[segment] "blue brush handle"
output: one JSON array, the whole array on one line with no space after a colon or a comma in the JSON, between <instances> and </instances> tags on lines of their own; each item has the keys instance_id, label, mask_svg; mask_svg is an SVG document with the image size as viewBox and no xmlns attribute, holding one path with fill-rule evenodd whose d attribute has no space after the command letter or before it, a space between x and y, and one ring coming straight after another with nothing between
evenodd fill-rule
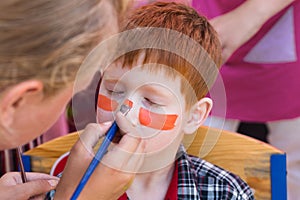
<instances>
[{"instance_id":1,"label":"blue brush handle","mask_svg":"<svg viewBox=\"0 0 300 200\"><path fill-rule=\"evenodd\" d=\"M73 194L71 198L71 200L76 200L86 184L90 177L101 160L106 152L118 129L118 127L115 121L114 121L107 133L105 138L104 139L95 156L91 162L81 180Z\"/></svg>"}]
</instances>

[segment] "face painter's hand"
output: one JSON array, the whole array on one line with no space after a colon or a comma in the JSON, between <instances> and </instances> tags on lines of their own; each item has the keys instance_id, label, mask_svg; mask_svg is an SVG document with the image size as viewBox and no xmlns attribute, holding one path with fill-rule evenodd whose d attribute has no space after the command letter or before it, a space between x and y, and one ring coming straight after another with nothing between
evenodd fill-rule
<instances>
[{"instance_id":1,"label":"face painter's hand","mask_svg":"<svg viewBox=\"0 0 300 200\"><path fill-rule=\"evenodd\" d=\"M29 182L23 183L22 182L21 176L19 172L10 172L5 174L0 178L0 191L1 199L5 199L26 200L32 197L31 199L44 199L46 193L51 190L55 189L59 179L56 177L51 176L46 174L38 173L26 173L26 176Z\"/></svg>"},{"instance_id":2,"label":"face painter's hand","mask_svg":"<svg viewBox=\"0 0 300 200\"><path fill-rule=\"evenodd\" d=\"M139 170L144 160L145 143L142 139L137 131L137 128L133 126L131 122L122 114L119 111L116 116L116 121L118 125L119 129L118 133L115 138L119 136L119 140L118 144L114 144L113 148L107 153L107 156L102 159L102 163L105 165L120 171L126 172L135 173ZM130 143L135 142L133 141L140 142L139 147L131 146L130 147Z\"/></svg>"},{"instance_id":3,"label":"face painter's hand","mask_svg":"<svg viewBox=\"0 0 300 200\"><path fill-rule=\"evenodd\" d=\"M70 198L93 157L93 148L99 140L104 135L111 125L111 123L106 123L102 124L89 124L80 136L80 138L72 149L65 169L55 195L55 199L68 199ZM116 199L123 194L134 178L136 173L127 173L114 168L109 167L100 163L93 173L80 195L78 199L87 199L91 200L95 199L102 200ZM136 163L132 164L138 166L141 161L137 159L131 159L132 155L134 154L143 152L144 146L140 138L134 138L125 134L118 144L111 149L102 159L109 159L113 157L119 157L122 164L134 162ZM125 156L119 149L122 149L128 152Z\"/></svg>"}]
</instances>

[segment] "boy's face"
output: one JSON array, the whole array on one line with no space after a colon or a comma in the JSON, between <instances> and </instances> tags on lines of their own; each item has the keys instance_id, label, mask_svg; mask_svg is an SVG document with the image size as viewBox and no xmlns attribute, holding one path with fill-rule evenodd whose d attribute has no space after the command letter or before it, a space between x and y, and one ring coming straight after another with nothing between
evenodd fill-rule
<instances>
[{"instance_id":1,"label":"boy's face","mask_svg":"<svg viewBox=\"0 0 300 200\"><path fill-rule=\"evenodd\" d=\"M166 76L164 70L160 70L156 72L151 72L147 68L148 66L130 68L122 68L121 65L115 64L109 67L104 73L102 79L99 90L97 113L97 119L99 123L114 120L114 113L119 110L120 105L126 100L132 101L132 107L126 116L128 120L135 128L138 134L142 137L146 144L146 153L157 153L173 145L175 149L174 154L175 154L183 136L182 131L185 121L185 100L180 91L181 85L179 76L174 79Z\"/></svg>"}]
</instances>

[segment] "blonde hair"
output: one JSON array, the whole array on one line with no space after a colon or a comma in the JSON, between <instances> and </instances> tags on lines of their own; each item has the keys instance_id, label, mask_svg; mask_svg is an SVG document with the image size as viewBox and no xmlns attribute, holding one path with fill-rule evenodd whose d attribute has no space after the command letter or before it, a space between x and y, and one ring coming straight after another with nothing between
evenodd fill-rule
<instances>
[{"instance_id":1,"label":"blonde hair","mask_svg":"<svg viewBox=\"0 0 300 200\"><path fill-rule=\"evenodd\" d=\"M76 73L81 63L93 47L100 41L108 19L104 16L107 11L101 5L102 0L32 0L28 1L20 0L12 0L10 1L0 1L0 20L1 24L0 33L0 90L4 90L7 87L25 80L32 79L38 79L44 82L45 94L52 94L74 79ZM114 8L115 16L125 11L128 0L111 0L109 1Z\"/></svg>"}]
</instances>

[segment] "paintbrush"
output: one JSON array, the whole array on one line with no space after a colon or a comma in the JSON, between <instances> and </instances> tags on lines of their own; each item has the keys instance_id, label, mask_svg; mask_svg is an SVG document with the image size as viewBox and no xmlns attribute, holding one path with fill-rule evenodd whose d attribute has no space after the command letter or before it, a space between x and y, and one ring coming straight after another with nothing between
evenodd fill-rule
<instances>
[{"instance_id":1,"label":"paintbrush","mask_svg":"<svg viewBox=\"0 0 300 200\"><path fill-rule=\"evenodd\" d=\"M16 149L17 153L17 157L20 170L22 181L24 183L28 182L27 181L27 179L25 171L23 162L22 157L22 150L20 146Z\"/></svg>"},{"instance_id":2,"label":"paintbrush","mask_svg":"<svg viewBox=\"0 0 300 200\"><path fill-rule=\"evenodd\" d=\"M82 178L73 194L71 198L71 200L73 200L77 199L87 182L96 168L107 151L108 148L112 141L115 136L116 132L117 132L118 128L116 121L114 121L107 133L96 154L91 162ZM128 105L123 104L120 109L120 111L123 115L127 116L126 115L129 111L132 108Z\"/></svg>"}]
</instances>

